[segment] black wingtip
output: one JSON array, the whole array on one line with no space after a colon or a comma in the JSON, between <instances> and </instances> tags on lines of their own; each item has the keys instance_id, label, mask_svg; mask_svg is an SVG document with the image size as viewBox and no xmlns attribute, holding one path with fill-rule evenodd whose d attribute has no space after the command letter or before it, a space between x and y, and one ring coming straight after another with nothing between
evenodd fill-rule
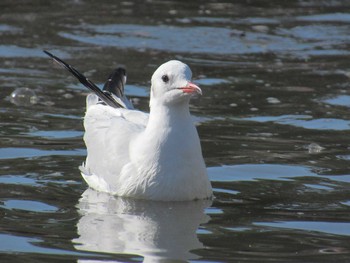
<instances>
[{"instance_id":1,"label":"black wingtip","mask_svg":"<svg viewBox=\"0 0 350 263\"><path fill-rule=\"evenodd\" d=\"M54 55L46 50L42 51L49 56L56 62L60 65L65 68L79 80L84 86L92 91L103 101L108 105L112 107L119 108L123 108L123 106L113 99L111 95L105 93L98 88L93 82L88 79L81 73L73 67Z\"/></svg>"},{"instance_id":2,"label":"black wingtip","mask_svg":"<svg viewBox=\"0 0 350 263\"><path fill-rule=\"evenodd\" d=\"M68 64L48 51L47 50L43 50L43 52L53 59L54 63L55 62L64 68L65 68L69 71L74 75L75 75L72 71L72 70L76 70Z\"/></svg>"},{"instance_id":3,"label":"black wingtip","mask_svg":"<svg viewBox=\"0 0 350 263\"><path fill-rule=\"evenodd\" d=\"M103 88L104 91L107 91L112 93L118 97L121 98L124 96L124 88L126 80L126 69L123 67L118 67L109 75L108 79L105 84Z\"/></svg>"},{"instance_id":4,"label":"black wingtip","mask_svg":"<svg viewBox=\"0 0 350 263\"><path fill-rule=\"evenodd\" d=\"M59 59L58 58L48 51L47 50L43 50L44 53L55 60Z\"/></svg>"},{"instance_id":5,"label":"black wingtip","mask_svg":"<svg viewBox=\"0 0 350 263\"><path fill-rule=\"evenodd\" d=\"M54 55L52 54L46 50L43 50L44 53L51 57Z\"/></svg>"}]
</instances>

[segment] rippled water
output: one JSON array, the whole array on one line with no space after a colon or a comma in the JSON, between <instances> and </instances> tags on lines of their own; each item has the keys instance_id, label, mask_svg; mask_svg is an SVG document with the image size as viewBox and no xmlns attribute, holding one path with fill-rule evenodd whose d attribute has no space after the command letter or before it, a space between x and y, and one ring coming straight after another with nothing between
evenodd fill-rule
<instances>
[{"instance_id":1,"label":"rippled water","mask_svg":"<svg viewBox=\"0 0 350 263\"><path fill-rule=\"evenodd\" d=\"M169 262L175 260L206 262L350 262L350 100L349 85L350 25L349 2L336 0L326 1L208 1L100 1L66 0L53 2L4 0L0 4L0 116L1 120L0 169L0 262L71 262ZM192 103L191 109L196 118L209 175L215 191L215 201L168 203L138 201L114 197L87 189L77 169L85 158L82 121L87 91L65 72L56 67L41 50L47 49L71 63L100 85L117 65L126 65L128 72L127 94L139 109L148 111L149 80L156 67L165 61L174 58L182 60L192 68L196 82L202 87L203 96Z\"/></svg>"}]
</instances>

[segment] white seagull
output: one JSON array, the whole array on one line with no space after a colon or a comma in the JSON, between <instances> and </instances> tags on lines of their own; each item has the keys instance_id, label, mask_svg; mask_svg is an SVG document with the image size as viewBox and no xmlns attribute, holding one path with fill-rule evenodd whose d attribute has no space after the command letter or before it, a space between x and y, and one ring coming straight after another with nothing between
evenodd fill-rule
<instances>
[{"instance_id":1,"label":"white seagull","mask_svg":"<svg viewBox=\"0 0 350 263\"><path fill-rule=\"evenodd\" d=\"M161 65L154 73L151 80L150 113L148 114L134 109L131 103L124 95L124 87L126 79L126 71L121 68L116 69L111 75L102 90L71 66L45 50L44 52L71 72L85 86L95 93L87 95L87 108L84 120L85 133L84 138L87 149L87 156L86 161L80 168L82 176L90 187L96 190L119 196L150 200L169 201L184 201L211 198L213 194L211 185L208 178L205 163L203 159L199 137L189 111L189 102L192 95L202 93L200 88L191 82L192 72L186 64L176 60L169 61Z\"/></svg>"}]
</instances>

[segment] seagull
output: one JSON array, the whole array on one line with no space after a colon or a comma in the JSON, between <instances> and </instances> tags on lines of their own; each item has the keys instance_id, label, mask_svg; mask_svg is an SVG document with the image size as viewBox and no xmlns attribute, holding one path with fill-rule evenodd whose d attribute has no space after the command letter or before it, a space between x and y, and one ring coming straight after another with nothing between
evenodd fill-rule
<instances>
[{"instance_id":1,"label":"seagull","mask_svg":"<svg viewBox=\"0 0 350 263\"><path fill-rule=\"evenodd\" d=\"M145 113L135 109L124 93L124 88L126 81L126 72L124 68L118 68L112 72L102 90L73 67L49 52L44 50L47 55L70 72L86 87L93 92L87 96L84 123L85 132L84 139L87 150L87 157L85 162L79 167L83 178L92 189L118 196L159 201L185 201L203 199L210 199L213 195L211 184L208 178L206 167L202 154L200 140L189 110L189 103L192 96L198 94L202 94L201 89L191 81L192 73L189 67L181 61L171 60L158 67L151 78L150 106L150 113Z\"/></svg>"}]
</instances>

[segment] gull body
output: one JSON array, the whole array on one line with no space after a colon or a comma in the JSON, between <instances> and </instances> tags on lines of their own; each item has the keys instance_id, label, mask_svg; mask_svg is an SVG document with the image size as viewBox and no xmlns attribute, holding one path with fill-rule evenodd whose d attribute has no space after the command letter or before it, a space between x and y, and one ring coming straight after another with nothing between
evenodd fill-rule
<instances>
[{"instance_id":1,"label":"gull body","mask_svg":"<svg viewBox=\"0 0 350 263\"><path fill-rule=\"evenodd\" d=\"M126 79L116 74L109 79L110 83L116 76L123 81L118 83L120 94L112 94L112 98L120 107L108 105L114 103L101 103L100 91L95 91L87 97L87 107L84 122L85 131L84 138L87 149L87 156L86 161L80 168L83 177L90 187L96 190L105 192L120 196L142 199L165 201L179 201L212 198L212 190L203 158L198 134L189 111L190 98L195 94L201 93L200 88L191 82L192 73L188 65L176 60L172 60L161 65L154 73L151 80L150 113L145 113L134 109L130 102L125 98L123 89ZM49 53L54 59L60 63L64 62L56 57ZM77 71L67 64L63 65L72 69Z\"/></svg>"}]
</instances>

